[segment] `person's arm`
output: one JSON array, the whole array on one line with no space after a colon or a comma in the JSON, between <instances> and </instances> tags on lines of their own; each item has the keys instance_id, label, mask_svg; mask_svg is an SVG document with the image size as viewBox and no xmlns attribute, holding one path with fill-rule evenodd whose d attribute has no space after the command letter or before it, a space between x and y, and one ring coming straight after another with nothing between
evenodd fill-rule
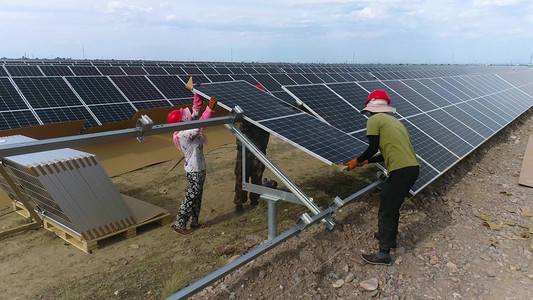
<instances>
[{"instance_id":1,"label":"person's arm","mask_svg":"<svg viewBox=\"0 0 533 300\"><path fill-rule=\"evenodd\" d=\"M366 150L357 158L357 163L361 163L365 161L371 162L370 159L378 152L379 148L379 135L369 135L367 136L369 143L369 144Z\"/></svg>"},{"instance_id":2,"label":"person's arm","mask_svg":"<svg viewBox=\"0 0 533 300\"><path fill-rule=\"evenodd\" d=\"M362 166L368 163L372 163L379 162L384 160L381 154L374 156L379 150L379 135L367 135L369 142L367 149L358 157L344 164L344 165L348 166L348 171L354 168Z\"/></svg>"}]
</instances>

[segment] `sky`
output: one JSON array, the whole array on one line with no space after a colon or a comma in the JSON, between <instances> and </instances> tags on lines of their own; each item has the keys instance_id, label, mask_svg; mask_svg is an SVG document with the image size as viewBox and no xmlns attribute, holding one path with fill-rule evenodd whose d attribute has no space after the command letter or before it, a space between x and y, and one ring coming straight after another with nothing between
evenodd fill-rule
<instances>
[{"instance_id":1,"label":"sky","mask_svg":"<svg viewBox=\"0 0 533 300\"><path fill-rule=\"evenodd\" d=\"M530 64L533 48L533 0L437 0L431 1L409 0L338 0L221 0L165 1L136 0L122 1L79 0L0 0L0 57L15 58L42 58L103 59L238 62L334 63L481 64Z\"/></svg>"}]
</instances>

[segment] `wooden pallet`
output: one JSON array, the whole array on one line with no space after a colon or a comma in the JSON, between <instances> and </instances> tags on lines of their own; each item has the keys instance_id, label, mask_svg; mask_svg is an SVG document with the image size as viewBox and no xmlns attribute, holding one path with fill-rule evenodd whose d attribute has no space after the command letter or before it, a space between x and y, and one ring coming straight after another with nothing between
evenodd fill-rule
<instances>
[{"instance_id":1,"label":"wooden pallet","mask_svg":"<svg viewBox=\"0 0 533 300\"><path fill-rule=\"evenodd\" d=\"M44 228L55 233L59 237L70 244L85 252L90 254L99 247L99 242L103 242L104 240L114 236L120 235L126 238L131 238L137 236L137 229L145 225L155 223L162 226L171 222L172 218L169 213L165 213L146 221L134 225L98 238L90 240L86 240L77 233L61 224L53 220L46 217L46 216L42 219ZM21 205L17 203L13 204L15 212L25 217L29 217L29 212Z\"/></svg>"}]
</instances>

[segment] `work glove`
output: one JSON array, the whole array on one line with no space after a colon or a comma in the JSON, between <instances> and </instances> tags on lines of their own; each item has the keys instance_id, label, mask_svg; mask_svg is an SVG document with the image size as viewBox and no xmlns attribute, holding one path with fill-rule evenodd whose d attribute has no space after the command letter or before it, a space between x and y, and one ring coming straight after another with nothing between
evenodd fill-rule
<instances>
[{"instance_id":1,"label":"work glove","mask_svg":"<svg viewBox=\"0 0 533 300\"><path fill-rule=\"evenodd\" d=\"M202 107L203 101L204 98L198 94L195 93L194 95L193 104L193 110L197 112L199 112L200 111Z\"/></svg>"},{"instance_id":2,"label":"work glove","mask_svg":"<svg viewBox=\"0 0 533 300\"><path fill-rule=\"evenodd\" d=\"M216 106L217 102L217 99L215 97L211 97L211 99L209 101L209 105L208 105L211 110L214 110Z\"/></svg>"},{"instance_id":3,"label":"work glove","mask_svg":"<svg viewBox=\"0 0 533 300\"><path fill-rule=\"evenodd\" d=\"M343 164L349 167L348 168L347 171L349 171L357 167L360 167L364 165L368 164L368 160L366 160L362 162L358 163L357 158L354 159L346 163Z\"/></svg>"}]
</instances>

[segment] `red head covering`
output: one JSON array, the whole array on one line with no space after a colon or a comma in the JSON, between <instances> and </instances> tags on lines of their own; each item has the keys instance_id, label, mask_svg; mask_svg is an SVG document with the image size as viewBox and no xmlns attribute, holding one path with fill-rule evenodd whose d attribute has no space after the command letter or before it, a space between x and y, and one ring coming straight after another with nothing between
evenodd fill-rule
<instances>
[{"instance_id":1,"label":"red head covering","mask_svg":"<svg viewBox=\"0 0 533 300\"><path fill-rule=\"evenodd\" d=\"M386 91L382 90L374 90L374 91L370 93L365 103L365 108L369 102L374 99L383 99L387 100L387 101L390 106L391 102L391 101Z\"/></svg>"},{"instance_id":2,"label":"red head covering","mask_svg":"<svg viewBox=\"0 0 533 300\"><path fill-rule=\"evenodd\" d=\"M181 121L182 116L183 112L183 108L178 109L180 110L174 110L170 112L167 116L167 123L177 123Z\"/></svg>"},{"instance_id":3,"label":"red head covering","mask_svg":"<svg viewBox=\"0 0 533 300\"><path fill-rule=\"evenodd\" d=\"M257 84L256 86L255 84L255 87L263 91L265 91L265 90L261 85Z\"/></svg>"}]
</instances>

